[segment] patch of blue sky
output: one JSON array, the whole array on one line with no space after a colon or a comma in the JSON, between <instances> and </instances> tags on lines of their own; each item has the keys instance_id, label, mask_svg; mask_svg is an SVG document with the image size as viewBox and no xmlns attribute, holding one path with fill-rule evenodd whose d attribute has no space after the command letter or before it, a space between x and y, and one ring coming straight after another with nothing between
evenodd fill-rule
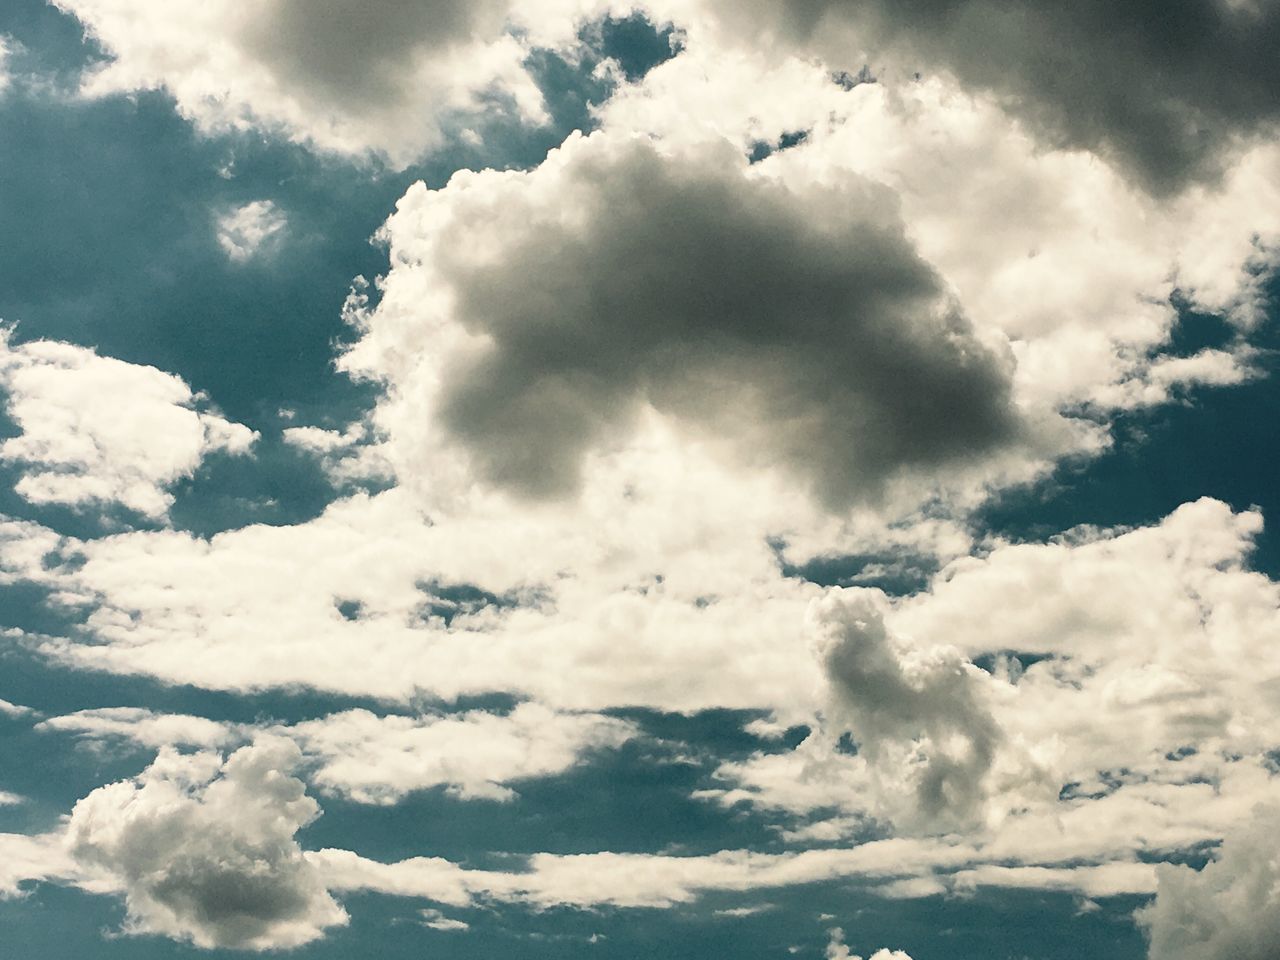
<instances>
[{"instance_id":1,"label":"patch of blue sky","mask_svg":"<svg viewBox=\"0 0 1280 960\"><path fill-rule=\"evenodd\" d=\"M1280 575L1280 485L1280 382L1275 375L1280 347L1280 316L1273 311L1249 341L1262 351L1257 363L1268 375L1236 386L1192 389L1179 401L1119 416L1114 423L1112 448L1096 458L1062 465L1050 478L1029 488L1008 491L979 512L974 525L979 532L1020 540L1040 540L1078 525L1137 526L1156 522L1181 504L1206 496L1221 499L1237 510L1260 507L1266 524L1253 557L1254 568L1274 578ZM1173 354L1187 356L1201 349L1223 347L1233 335L1219 318L1183 310L1173 335ZM1280 278L1267 284L1272 303L1280 302Z\"/></svg>"}]
</instances>

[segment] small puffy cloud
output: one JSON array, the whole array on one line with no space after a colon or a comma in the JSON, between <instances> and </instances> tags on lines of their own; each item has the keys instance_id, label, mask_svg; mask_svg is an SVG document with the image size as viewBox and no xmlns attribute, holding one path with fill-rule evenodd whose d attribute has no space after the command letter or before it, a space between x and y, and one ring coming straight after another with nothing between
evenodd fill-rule
<instances>
[{"instance_id":1,"label":"small puffy cloud","mask_svg":"<svg viewBox=\"0 0 1280 960\"><path fill-rule=\"evenodd\" d=\"M420 913L423 925L429 928L440 931L452 931L459 932L469 930L471 925L464 921L448 917L438 910L434 909L423 909Z\"/></svg>"},{"instance_id":2,"label":"small puffy cloud","mask_svg":"<svg viewBox=\"0 0 1280 960\"><path fill-rule=\"evenodd\" d=\"M215 219L218 244L233 263L245 263L262 254L269 252L281 239L288 225L287 216L270 200L248 202L219 216Z\"/></svg>"},{"instance_id":3,"label":"small puffy cloud","mask_svg":"<svg viewBox=\"0 0 1280 960\"><path fill-rule=\"evenodd\" d=\"M439 143L458 115L500 107L532 123L546 119L542 96L525 63L533 46L554 47L574 43L578 25L613 6L603 0L546 0L518 4L510 0L435 0L407 3L397 0L268 0L247 4L232 0L193 3L164 0L56 0L57 7L77 17L110 57L83 78L83 93L92 96L164 87L176 100L180 110L205 129L257 126L324 149L352 155L378 154L405 165Z\"/></svg>"},{"instance_id":4,"label":"small puffy cloud","mask_svg":"<svg viewBox=\"0 0 1280 960\"><path fill-rule=\"evenodd\" d=\"M142 708L119 707L91 709L47 719L37 725L36 730L66 733L88 740L115 738L130 740L140 745L153 748L182 745L209 748L224 746L233 741L237 735L227 725L196 716L154 713Z\"/></svg>"},{"instance_id":5,"label":"small puffy cloud","mask_svg":"<svg viewBox=\"0 0 1280 960\"><path fill-rule=\"evenodd\" d=\"M385 229L395 266L382 304L366 321L366 338L342 359L346 370L387 381L391 399L379 420L409 474L445 447L460 448L481 480L540 499L578 490L585 459L630 441L644 410L653 409L747 468L781 469L836 507L880 499L891 486L921 477L937 483L1021 443L1028 427L1012 399L1012 356L978 336L941 278L908 241L893 193L856 175L833 176L824 183L788 183L759 173L726 141L668 154L643 137L598 135L572 138L533 172L458 173L444 189L411 188Z\"/></svg>"},{"instance_id":6,"label":"small puffy cloud","mask_svg":"<svg viewBox=\"0 0 1280 960\"><path fill-rule=\"evenodd\" d=\"M377 442L367 425L355 422L342 431L312 426L287 427L281 433L285 443L318 458L326 474L333 483L356 482L364 480L387 480L394 476L394 470L386 455L384 444Z\"/></svg>"},{"instance_id":7,"label":"small puffy cloud","mask_svg":"<svg viewBox=\"0 0 1280 960\"><path fill-rule=\"evenodd\" d=\"M312 778L317 785L366 803L393 803L411 791L444 785L451 794L470 799L508 800L515 795L509 782L563 773L579 762L587 751L617 746L636 733L631 723L599 715L559 713L529 702L503 716L477 711L448 716L379 716L364 710L353 710L282 729L319 762Z\"/></svg>"},{"instance_id":8,"label":"small puffy cloud","mask_svg":"<svg viewBox=\"0 0 1280 960\"><path fill-rule=\"evenodd\" d=\"M829 931L830 939L825 950L825 957L829 960L863 960L860 956L854 956L845 941L845 934L842 928L836 927ZM901 951L885 949L881 949L871 956L868 960L912 960L907 954Z\"/></svg>"},{"instance_id":9,"label":"small puffy cloud","mask_svg":"<svg viewBox=\"0 0 1280 960\"><path fill-rule=\"evenodd\" d=\"M20 795L8 791L0 790L0 807L5 806L14 806L19 805L25 802L25 798Z\"/></svg>"},{"instance_id":10,"label":"small puffy cloud","mask_svg":"<svg viewBox=\"0 0 1280 960\"><path fill-rule=\"evenodd\" d=\"M32 708L14 703L0 698L0 715L10 718L18 718L32 715L34 712Z\"/></svg>"},{"instance_id":11,"label":"small puffy cloud","mask_svg":"<svg viewBox=\"0 0 1280 960\"><path fill-rule=\"evenodd\" d=\"M318 939L326 928L347 922L346 914L327 892L318 871L303 855L293 835L319 815L319 807L290 773L301 758L294 743L282 738L263 738L224 759L216 753L179 754L170 748L162 749L154 763L137 778L98 788L76 804L67 827L67 849L79 865L112 875L123 892L128 912L126 932L160 934L200 946L260 950L294 947Z\"/></svg>"},{"instance_id":12,"label":"small puffy cloud","mask_svg":"<svg viewBox=\"0 0 1280 960\"><path fill-rule=\"evenodd\" d=\"M62 342L42 341L12 344L12 329L0 333L0 383L8 413L22 432L0 444L0 460L22 466L24 473L15 490L29 502L70 504L117 503L152 518L163 518L174 498L165 488L193 473L210 452L244 454L258 437L250 428L199 409L201 399L179 378L157 369L100 356L90 349Z\"/></svg>"},{"instance_id":13,"label":"small puffy cloud","mask_svg":"<svg viewBox=\"0 0 1280 960\"><path fill-rule=\"evenodd\" d=\"M1280 806L1262 806L1236 831L1227 837L1217 857L1199 871L1184 865L1162 864L1157 869L1158 888L1155 900L1136 914L1150 939L1149 960L1272 960L1280 943L1280 847L1275 828L1280 819Z\"/></svg>"}]
</instances>

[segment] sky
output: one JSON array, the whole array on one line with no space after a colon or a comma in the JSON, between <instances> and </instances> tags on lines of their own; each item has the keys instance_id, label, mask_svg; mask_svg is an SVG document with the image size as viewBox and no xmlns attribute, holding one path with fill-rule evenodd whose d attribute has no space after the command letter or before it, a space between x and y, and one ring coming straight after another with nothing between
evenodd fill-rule
<instances>
[{"instance_id":1,"label":"sky","mask_svg":"<svg viewBox=\"0 0 1280 960\"><path fill-rule=\"evenodd\" d=\"M1280 934L1280 485L1280 299L1280 3L1267 0L1052 4L1046 0L260 0L9 0L0 7L0 955L32 960L217 956L909 960L1276 960Z\"/></svg>"}]
</instances>

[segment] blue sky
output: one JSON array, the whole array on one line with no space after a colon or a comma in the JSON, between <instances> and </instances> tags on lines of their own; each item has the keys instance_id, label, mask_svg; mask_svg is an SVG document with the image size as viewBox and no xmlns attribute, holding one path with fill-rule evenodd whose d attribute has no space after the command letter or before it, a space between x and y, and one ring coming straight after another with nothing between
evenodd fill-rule
<instances>
[{"instance_id":1,"label":"blue sky","mask_svg":"<svg viewBox=\"0 0 1280 960\"><path fill-rule=\"evenodd\" d=\"M1280 34L1280 8L1193 2L1182 11L1040 4L730 4L715 0L352 3L15 0L0 10L0 713L0 951L24 958L225 955L519 957L1268 960L1280 930L1276 845L1280 592L1276 516L1277 83L1262 40Z\"/></svg>"}]
</instances>

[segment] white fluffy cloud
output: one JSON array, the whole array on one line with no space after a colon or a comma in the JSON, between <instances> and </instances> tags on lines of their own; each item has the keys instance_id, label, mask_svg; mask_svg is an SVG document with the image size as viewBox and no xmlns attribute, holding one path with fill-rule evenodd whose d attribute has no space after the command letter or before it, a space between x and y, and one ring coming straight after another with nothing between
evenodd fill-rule
<instances>
[{"instance_id":1,"label":"white fluffy cloud","mask_svg":"<svg viewBox=\"0 0 1280 960\"><path fill-rule=\"evenodd\" d=\"M1140 183L1157 192L1171 192L1197 179L1212 180L1244 138L1273 133L1280 115L1275 105L1280 76L1270 53L1280 35L1280 12L1274 4L1192 0L1172 9L1158 1L1119 6L1100 0L1064 5L1045 0L878 0L854 4L830 0L793 0L781 3L707 0L700 4L671 3L677 12L691 6L706 15L708 32L732 43L822 57L830 67L855 72L868 64L890 84L905 85L921 73L949 73L968 89L989 94L1047 145L1088 149L1129 169Z\"/></svg>"},{"instance_id":2,"label":"white fluffy cloud","mask_svg":"<svg viewBox=\"0 0 1280 960\"><path fill-rule=\"evenodd\" d=\"M264 738L224 758L215 753L180 754L167 747L138 778L99 788L76 804L67 827L67 849L78 864L114 877L126 899L128 932L164 934L205 948L222 947L261 950L298 946L320 937L325 928L346 922L346 914L328 894L318 870L303 855L293 835L319 814L319 808L289 771L301 757L289 740Z\"/></svg>"},{"instance_id":3,"label":"white fluffy cloud","mask_svg":"<svg viewBox=\"0 0 1280 960\"><path fill-rule=\"evenodd\" d=\"M346 795L360 802L393 803L410 791L445 785L451 794L468 799L508 800L515 796L511 782L563 773L578 763L588 751L617 746L637 732L630 723L601 716L558 713L535 704L521 704L505 716L476 711L446 716L379 716L364 710L353 710L282 729L320 763L311 778L319 787Z\"/></svg>"},{"instance_id":4,"label":"white fluffy cloud","mask_svg":"<svg viewBox=\"0 0 1280 960\"><path fill-rule=\"evenodd\" d=\"M964 824L982 808L984 785L1004 736L984 699L983 673L954 648L910 649L896 643L888 634L873 591L851 590L829 593L810 610L815 651L830 682L826 711L830 730L856 733L869 776L890 781L876 786L883 795L912 797L919 816L936 825Z\"/></svg>"},{"instance_id":5,"label":"white fluffy cloud","mask_svg":"<svg viewBox=\"0 0 1280 960\"><path fill-rule=\"evenodd\" d=\"M86 882L77 866L65 850L59 833L31 836L18 834L0 833L0 899L22 896L24 883L42 880L75 881Z\"/></svg>"},{"instance_id":6,"label":"white fluffy cloud","mask_svg":"<svg viewBox=\"0 0 1280 960\"><path fill-rule=\"evenodd\" d=\"M438 144L456 116L502 108L532 123L546 119L541 94L524 63L533 46L556 47L573 44L579 24L610 9L605 0L547 0L518 4L508 0L432 0L423 3L286 0L246 4L230 0L57 0L56 5L80 19L111 57L83 79L83 92L91 96L164 87L176 100L180 110L205 129L259 126L324 149L355 155L379 153L396 163L407 163Z\"/></svg>"},{"instance_id":7,"label":"white fluffy cloud","mask_svg":"<svg viewBox=\"0 0 1280 960\"><path fill-rule=\"evenodd\" d=\"M830 939L825 951L826 960L863 960L860 956L854 956L845 941L844 929L837 927L829 931ZM895 950L881 949L871 956L868 960L912 960L905 952Z\"/></svg>"},{"instance_id":8,"label":"white fluffy cloud","mask_svg":"<svg viewBox=\"0 0 1280 960\"><path fill-rule=\"evenodd\" d=\"M893 602L873 591L835 592L813 608L812 618L831 693L820 728L792 753L768 753L720 768L726 786L703 794L726 803L749 801L797 816L834 808L840 815L793 831L794 838L829 842L856 833L870 818L889 819L905 830L947 830L961 817L976 813L980 826L969 831L985 858L1043 865L1118 860L1215 841L1246 818L1255 802L1280 794L1266 753L1280 739L1269 692L1280 682L1280 587L1245 564L1261 519L1205 499L1182 507L1157 526L1130 531L1083 530L1049 544L995 544L985 557L959 559L939 572L929 591ZM848 756L830 741L848 729L860 750ZM934 805L901 803L924 786ZM1050 879L1031 872L1020 878L1034 884Z\"/></svg>"},{"instance_id":9,"label":"white fluffy cloud","mask_svg":"<svg viewBox=\"0 0 1280 960\"><path fill-rule=\"evenodd\" d=\"M410 792L443 785L451 795L464 799L510 800L517 795L510 783L560 774L589 759L591 752L616 747L639 734L633 723L597 714L557 712L533 703L522 703L504 715L475 710L453 714L381 715L357 708L290 725L229 724L189 715L161 714L140 708L98 708L50 718L35 725L40 732L69 734L92 744L121 739L149 749L178 746L225 750L265 734L290 738L306 755L305 776L318 788L362 803L393 804Z\"/></svg>"},{"instance_id":10,"label":"white fluffy cloud","mask_svg":"<svg viewBox=\"0 0 1280 960\"><path fill-rule=\"evenodd\" d=\"M181 379L157 369L100 356L93 350L65 343L42 341L12 344L12 330L0 331L0 383L8 413L22 432L0 444L0 459L21 466L24 474L15 490L29 502L70 504L117 503L155 519L163 517L174 499L166 487L193 474L205 456L217 451L245 454L258 435L247 427L201 409L202 400Z\"/></svg>"},{"instance_id":11,"label":"white fluffy cloud","mask_svg":"<svg viewBox=\"0 0 1280 960\"><path fill-rule=\"evenodd\" d=\"M217 241L232 263L246 263L260 255L268 253L281 240L288 225L288 217L270 200L261 200L247 203L229 210L216 218Z\"/></svg>"},{"instance_id":12,"label":"white fluffy cloud","mask_svg":"<svg viewBox=\"0 0 1280 960\"><path fill-rule=\"evenodd\" d=\"M147 747L158 748L164 746L193 746L205 748L225 747L236 740L236 733L227 725L199 717L186 715L158 714L142 708L119 707L90 709L47 719L36 725L38 730L65 733L91 740L114 738L126 739Z\"/></svg>"},{"instance_id":13,"label":"white fluffy cloud","mask_svg":"<svg viewBox=\"0 0 1280 960\"><path fill-rule=\"evenodd\" d=\"M1280 849L1276 837L1276 826L1280 818L1280 809L1273 806L1256 808L1250 820L1229 836L1217 857L1198 872L1184 865L1163 864L1157 870L1158 889L1155 901L1137 914L1150 936L1150 960L1268 960L1274 956L1280 940Z\"/></svg>"}]
</instances>

